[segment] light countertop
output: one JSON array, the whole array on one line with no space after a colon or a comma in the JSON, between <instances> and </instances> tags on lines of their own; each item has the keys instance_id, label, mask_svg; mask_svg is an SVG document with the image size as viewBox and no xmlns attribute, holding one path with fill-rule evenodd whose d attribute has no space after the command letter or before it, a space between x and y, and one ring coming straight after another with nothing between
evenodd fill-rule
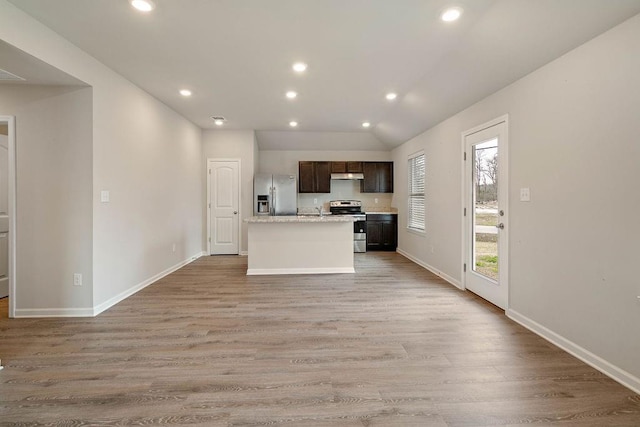
<instances>
[{"instance_id":1,"label":"light countertop","mask_svg":"<svg viewBox=\"0 0 640 427\"><path fill-rule=\"evenodd\" d=\"M350 222L354 221L353 217L345 215L344 216L338 215L334 216L330 215L321 216L315 215L303 215L295 216L255 216L243 219L245 223L327 223Z\"/></svg>"}]
</instances>

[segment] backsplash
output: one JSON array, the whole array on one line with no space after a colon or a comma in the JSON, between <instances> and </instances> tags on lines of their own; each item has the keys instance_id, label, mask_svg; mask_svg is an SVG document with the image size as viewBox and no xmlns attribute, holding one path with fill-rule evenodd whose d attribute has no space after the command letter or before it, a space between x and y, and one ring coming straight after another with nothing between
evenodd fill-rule
<instances>
[{"instance_id":1,"label":"backsplash","mask_svg":"<svg viewBox=\"0 0 640 427\"><path fill-rule=\"evenodd\" d=\"M390 208L392 199L392 193L360 193L360 181L352 180L331 180L331 193L305 194L298 194L298 209L307 210L307 208L312 208L322 205L324 211L329 211L329 202L333 200L361 200L363 207ZM317 199L317 203L314 203L314 199Z\"/></svg>"}]
</instances>

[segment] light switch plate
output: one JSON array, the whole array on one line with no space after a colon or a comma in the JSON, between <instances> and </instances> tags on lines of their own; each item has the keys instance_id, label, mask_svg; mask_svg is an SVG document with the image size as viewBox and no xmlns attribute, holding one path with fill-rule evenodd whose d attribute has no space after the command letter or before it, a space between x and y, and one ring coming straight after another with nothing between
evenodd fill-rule
<instances>
[{"instance_id":1,"label":"light switch plate","mask_svg":"<svg viewBox=\"0 0 640 427\"><path fill-rule=\"evenodd\" d=\"M520 191L520 201L525 202L529 202L530 200L530 189L528 188L521 188Z\"/></svg>"},{"instance_id":2,"label":"light switch plate","mask_svg":"<svg viewBox=\"0 0 640 427\"><path fill-rule=\"evenodd\" d=\"M107 190L102 190L101 193L101 202L104 203L108 203L110 200L110 192Z\"/></svg>"}]
</instances>

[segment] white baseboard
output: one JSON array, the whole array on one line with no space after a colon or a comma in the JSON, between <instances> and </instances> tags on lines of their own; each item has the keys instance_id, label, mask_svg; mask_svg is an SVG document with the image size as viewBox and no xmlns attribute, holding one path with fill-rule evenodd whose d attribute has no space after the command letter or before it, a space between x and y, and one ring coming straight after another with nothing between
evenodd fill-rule
<instances>
[{"instance_id":1,"label":"white baseboard","mask_svg":"<svg viewBox=\"0 0 640 427\"><path fill-rule=\"evenodd\" d=\"M238 256L248 256L248 251L239 251ZM206 253L208 252L203 251L201 256L208 256L212 254ZM232 255L234 254L230 254L228 255Z\"/></svg>"},{"instance_id":2,"label":"white baseboard","mask_svg":"<svg viewBox=\"0 0 640 427\"><path fill-rule=\"evenodd\" d=\"M97 315L149 285L175 271L187 264L195 260L204 254L204 251L191 257L148 279L117 295L103 303L92 308L51 308L21 309L17 308L15 311L15 318L32 318L55 317L93 317Z\"/></svg>"},{"instance_id":3,"label":"white baseboard","mask_svg":"<svg viewBox=\"0 0 640 427\"><path fill-rule=\"evenodd\" d=\"M301 268L279 269L247 269L247 275L278 275L301 274L330 274L355 273L355 268Z\"/></svg>"},{"instance_id":4,"label":"white baseboard","mask_svg":"<svg viewBox=\"0 0 640 427\"><path fill-rule=\"evenodd\" d=\"M621 369L560 335L529 318L511 309L507 309L506 314L509 318L572 355L636 393L640 394L640 379L625 370Z\"/></svg>"},{"instance_id":5,"label":"white baseboard","mask_svg":"<svg viewBox=\"0 0 640 427\"><path fill-rule=\"evenodd\" d=\"M408 253L397 247L397 252L408 259L417 264L428 270L458 288L464 291L463 287L459 281L446 274L418 259L414 257Z\"/></svg>"},{"instance_id":6,"label":"white baseboard","mask_svg":"<svg viewBox=\"0 0 640 427\"><path fill-rule=\"evenodd\" d=\"M94 317L94 309L89 307L90 308L49 308L27 309L15 309L15 318L31 318L54 317Z\"/></svg>"},{"instance_id":7,"label":"white baseboard","mask_svg":"<svg viewBox=\"0 0 640 427\"><path fill-rule=\"evenodd\" d=\"M205 252L200 252L186 259L140 283L126 290L104 302L94 307L91 315L96 316L106 310L125 299L157 281L181 268L186 265L194 261L205 254Z\"/></svg>"}]
</instances>

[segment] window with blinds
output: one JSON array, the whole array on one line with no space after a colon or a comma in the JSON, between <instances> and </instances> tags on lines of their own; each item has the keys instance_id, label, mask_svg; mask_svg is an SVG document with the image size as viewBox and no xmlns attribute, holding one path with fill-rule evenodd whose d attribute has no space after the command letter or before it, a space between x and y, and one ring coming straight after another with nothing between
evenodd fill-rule
<instances>
[{"instance_id":1,"label":"window with blinds","mask_svg":"<svg viewBox=\"0 0 640 427\"><path fill-rule=\"evenodd\" d=\"M424 153L418 153L408 159L408 216L407 227L412 230L425 231L425 160Z\"/></svg>"}]
</instances>

